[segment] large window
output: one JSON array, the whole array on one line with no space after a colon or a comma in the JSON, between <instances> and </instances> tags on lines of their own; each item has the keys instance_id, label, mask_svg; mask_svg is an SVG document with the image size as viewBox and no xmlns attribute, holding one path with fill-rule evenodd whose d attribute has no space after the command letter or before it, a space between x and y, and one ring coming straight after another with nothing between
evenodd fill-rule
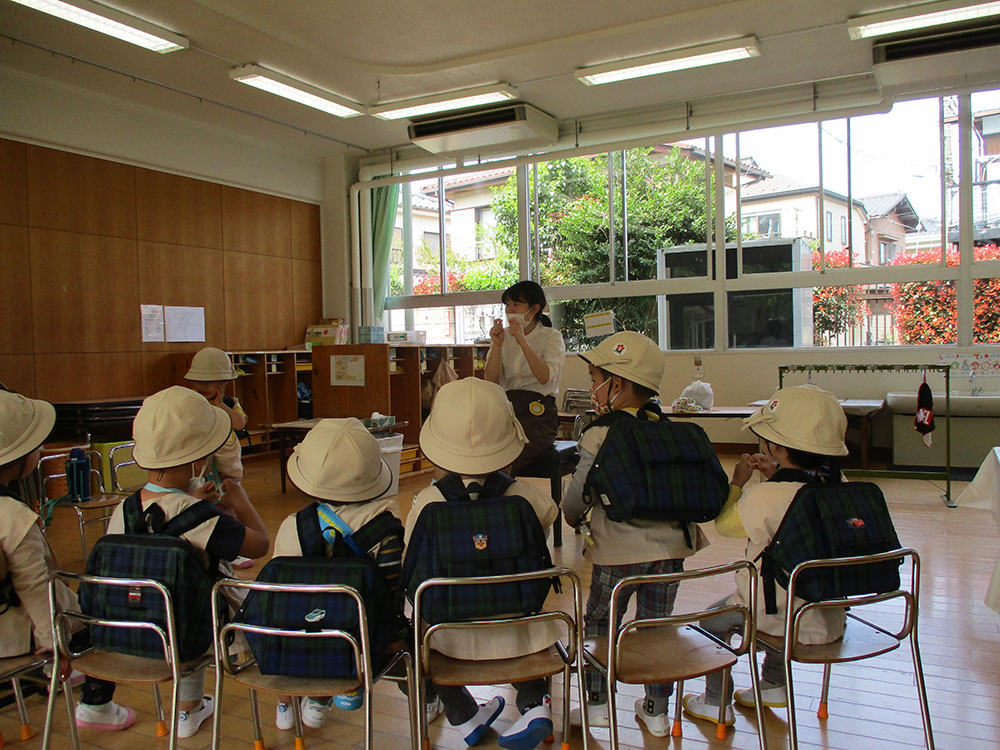
<instances>
[{"instance_id":1,"label":"large window","mask_svg":"<svg viewBox=\"0 0 1000 750\"><path fill-rule=\"evenodd\" d=\"M888 113L759 129L619 151L556 158L460 174L423 175L402 189L388 304L390 327L419 324L398 311L419 308L451 311L434 336L460 343L483 333L484 307L498 303L496 292L527 274L547 288L554 315L571 351L593 345L584 335L584 315L611 308L622 327L656 336L664 348L681 350L762 347L851 347L992 342L988 306L1000 265L1000 91L899 102ZM972 187L974 252L959 252L961 195ZM960 144L971 142L973 173L962 176ZM973 284L961 284L963 261L981 268ZM962 106L971 107L972 132L960 139ZM459 294L449 305L440 297L429 307L418 298L426 294ZM956 299L970 286L975 299Z\"/></svg>"}]
</instances>

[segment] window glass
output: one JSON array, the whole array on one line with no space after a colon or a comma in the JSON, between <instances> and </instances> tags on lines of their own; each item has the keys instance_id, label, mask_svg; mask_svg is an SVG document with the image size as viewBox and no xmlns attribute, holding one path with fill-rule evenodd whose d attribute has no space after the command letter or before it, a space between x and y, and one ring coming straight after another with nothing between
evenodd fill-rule
<instances>
[{"instance_id":1,"label":"window glass","mask_svg":"<svg viewBox=\"0 0 1000 750\"><path fill-rule=\"evenodd\" d=\"M974 236L977 244L1000 244L1000 90L974 92L971 96L972 122L972 161L973 167L972 194Z\"/></svg>"},{"instance_id":2,"label":"window glass","mask_svg":"<svg viewBox=\"0 0 1000 750\"><path fill-rule=\"evenodd\" d=\"M494 304L430 308L418 308L411 310L394 309L389 311L389 331L407 331L406 315L411 313L413 321L412 329L426 332L427 336L426 340L427 344L471 344L478 340L487 340L494 319L503 317L503 306L498 302Z\"/></svg>"},{"instance_id":3,"label":"window glass","mask_svg":"<svg viewBox=\"0 0 1000 750\"><path fill-rule=\"evenodd\" d=\"M567 300L550 300L550 314L554 327L561 331L567 350L573 352L585 351L593 348L602 340L586 336L583 316L592 312L613 311L616 323L616 330L621 330L624 320L632 321L632 326L624 326L628 330L637 331L653 339L658 341L659 327L657 296L646 296Z\"/></svg>"},{"instance_id":4,"label":"window glass","mask_svg":"<svg viewBox=\"0 0 1000 750\"><path fill-rule=\"evenodd\" d=\"M389 296L403 296L413 294L440 293L440 232L436 191L437 179L428 179L400 185L396 219L390 255L390 271ZM450 244L450 237L446 237L446 244Z\"/></svg>"},{"instance_id":5,"label":"window glass","mask_svg":"<svg viewBox=\"0 0 1000 750\"><path fill-rule=\"evenodd\" d=\"M714 306L713 293L703 293L662 295L658 299L659 330L663 332L663 337L659 340L662 348L669 350L701 349L714 347Z\"/></svg>"},{"instance_id":6,"label":"window glass","mask_svg":"<svg viewBox=\"0 0 1000 750\"><path fill-rule=\"evenodd\" d=\"M973 299L974 311L973 342L977 344L995 344L1000 343L1000 278L981 278L973 280ZM1000 251L994 244L991 251L995 259L1000 259Z\"/></svg>"}]
</instances>

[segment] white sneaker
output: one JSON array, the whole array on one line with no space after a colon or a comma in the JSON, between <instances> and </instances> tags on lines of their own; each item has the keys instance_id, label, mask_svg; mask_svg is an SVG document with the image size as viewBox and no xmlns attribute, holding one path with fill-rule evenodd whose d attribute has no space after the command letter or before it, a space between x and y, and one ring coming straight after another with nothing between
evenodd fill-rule
<instances>
[{"instance_id":1,"label":"white sneaker","mask_svg":"<svg viewBox=\"0 0 1000 750\"><path fill-rule=\"evenodd\" d=\"M782 708L787 706L787 694L784 685L776 685L762 681L760 686L761 692L762 703L765 707L778 708ZM742 689L734 691L734 701L743 707L755 708L755 699L752 688Z\"/></svg>"},{"instance_id":2,"label":"white sneaker","mask_svg":"<svg viewBox=\"0 0 1000 750\"><path fill-rule=\"evenodd\" d=\"M682 704L684 712L693 718L699 719L713 723L718 724L719 710L719 705L712 705L707 703L705 694L689 694L684 696ZM734 724L735 720L732 706L726 706L723 721L723 725L728 726Z\"/></svg>"},{"instance_id":3,"label":"white sneaker","mask_svg":"<svg viewBox=\"0 0 1000 750\"><path fill-rule=\"evenodd\" d=\"M294 726L294 717L293 708L291 703L277 702L275 722L276 728L280 730L291 730Z\"/></svg>"},{"instance_id":4,"label":"white sneaker","mask_svg":"<svg viewBox=\"0 0 1000 750\"><path fill-rule=\"evenodd\" d=\"M444 709L443 703L440 697L437 696L425 704L425 710L426 722L428 726L443 713Z\"/></svg>"},{"instance_id":5,"label":"white sneaker","mask_svg":"<svg viewBox=\"0 0 1000 750\"><path fill-rule=\"evenodd\" d=\"M188 738L194 735L206 719L212 716L214 708L214 699L210 696L204 696L202 700L201 706L192 711L180 711L178 721L177 736L180 738Z\"/></svg>"},{"instance_id":6,"label":"white sneaker","mask_svg":"<svg viewBox=\"0 0 1000 750\"><path fill-rule=\"evenodd\" d=\"M666 713L656 714L650 714L645 711L645 698L636 699L634 706L635 716L651 735L658 737L662 737L667 736L670 732L670 722Z\"/></svg>"},{"instance_id":7,"label":"white sneaker","mask_svg":"<svg viewBox=\"0 0 1000 750\"><path fill-rule=\"evenodd\" d=\"M608 703L588 703L588 723L590 727L607 728L610 724ZM571 710L570 715L570 724L578 726L582 726L581 708L576 708Z\"/></svg>"},{"instance_id":8,"label":"white sneaker","mask_svg":"<svg viewBox=\"0 0 1000 750\"><path fill-rule=\"evenodd\" d=\"M301 704L302 723L313 729L318 729L324 726L326 722L332 706L332 698L326 701L319 701L310 697L303 697Z\"/></svg>"},{"instance_id":9,"label":"white sneaker","mask_svg":"<svg viewBox=\"0 0 1000 750\"><path fill-rule=\"evenodd\" d=\"M463 737L465 743L469 746L475 745L482 737L502 711L505 705L505 700L501 696L497 696L480 706L476 715L468 721L455 727Z\"/></svg>"},{"instance_id":10,"label":"white sneaker","mask_svg":"<svg viewBox=\"0 0 1000 750\"><path fill-rule=\"evenodd\" d=\"M77 727L106 731L113 731L125 729L133 725L136 720L136 715L133 709L121 706L113 701L106 704L96 706L82 703L78 703L75 710L75 722Z\"/></svg>"},{"instance_id":11,"label":"white sneaker","mask_svg":"<svg viewBox=\"0 0 1000 750\"><path fill-rule=\"evenodd\" d=\"M551 711L551 700L549 696L545 696L543 703L529 709L499 737L498 745L507 750L534 750L544 739L552 734L553 726Z\"/></svg>"}]
</instances>

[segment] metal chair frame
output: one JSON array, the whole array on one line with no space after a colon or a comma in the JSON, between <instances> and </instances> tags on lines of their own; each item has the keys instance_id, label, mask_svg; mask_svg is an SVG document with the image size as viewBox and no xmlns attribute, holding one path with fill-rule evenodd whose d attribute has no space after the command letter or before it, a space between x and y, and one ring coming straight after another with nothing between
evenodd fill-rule
<instances>
[{"instance_id":1,"label":"metal chair frame","mask_svg":"<svg viewBox=\"0 0 1000 750\"><path fill-rule=\"evenodd\" d=\"M904 639L909 639L926 746L930 750L935 748L917 634L917 623L919 611L919 591L920 557L912 547L900 549L874 555L814 560L801 563L791 571L788 587L788 601L793 601L797 580L804 571L814 568L849 566L891 561L903 558L910 558L910 585L885 593L809 602L797 608L788 607L786 611L783 645L793 644L791 648L783 648L787 696L787 708L790 744L793 750L797 750L798 743L792 675L792 663L824 663L824 671L821 698L817 716L822 719L827 718L831 668L833 663L843 663L871 658L898 648ZM853 609L889 601L902 598L905 607L902 625L897 631L891 631L861 618L853 612L847 612L848 628L866 628L895 640L864 652L839 655L809 653L829 648L829 644L814 646L797 643L802 616L812 610L849 607Z\"/></svg>"},{"instance_id":2,"label":"metal chair frame","mask_svg":"<svg viewBox=\"0 0 1000 750\"><path fill-rule=\"evenodd\" d=\"M139 488L127 488L121 485L118 478L118 471L124 467L137 465L134 459L130 459L119 462L115 462L115 454L125 449L132 450L135 444L133 440L132 442L120 444L111 448L108 454L108 462L110 469L110 477L112 488L115 493L129 493Z\"/></svg>"},{"instance_id":3,"label":"metal chair frame","mask_svg":"<svg viewBox=\"0 0 1000 750\"><path fill-rule=\"evenodd\" d=\"M356 588L340 584L307 585L268 583L229 579L217 581L212 590L216 705L212 729L212 748L216 750L220 747L223 687L223 674L228 674L249 688L255 743L255 750L264 750L256 685L241 674L260 677L253 655L238 664L229 658L227 642L238 633L304 638L335 638L347 641L354 653L355 667L358 678L329 678L329 690L317 694L315 687L320 678L279 677L280 691L296 696L345 693L360 687L364 690L365 748L371 750L373 739L373 685L380 680L405 681L408 687L408 703L411 729L416 726L413 673L410 655L405 649L400 649L376 672L373 667L365 604ZM295 630L233 622L223 623L219 620L219 599L227 589L244 592L255 591L279 593L327 593L349 598L357 611L360 640L343 629ZM302 750L304 746L300 704L297 700L292 702L296 749ZM404 665L405 674L402 680L389 672L400 662ZM411 732L412 748L416 749L415 735Z\"/></svg>"},{"instance_id":4,"label":"metal chair frame","mask_svg":"<svg viewBox=\"0 0 1000 750\"><path fill-rule=\"evenodd\" d=\"M615 750L619 747L618 727L616 719L616 687L619 680L631 684L641 684L620 676L624 666L622 655L622 643L630 633L641 629L666 627L675 631L685 629L698 634L708 641L729 652L733 658L729 665L694 674L664 674L661 682L675 682L675 711L671 734L675 737L681 737L681 700L685 679L711 673L723 669L723 692L729 679L731 664L744 654L752 653L756 646L755 616L757 596L756 571L752 563L744 560L706 568L675 573L640 575L623 578L612 588L609 611L609 623L617 623L627 607L632 588L641 585L662 583L667 584L731 574L743 569L750 575L749 600L747 605L732 604L721 608L694 610L656 618L634 619L622 623L609 632L607 650L603 655L603 664L600 656L585 650L584 654L589 664L605 673L610 717L610 747ZM739 612L743 617L743 629L740 646L734 647L696 625L698 621L733 611ZM752 687L758 706L761 702L758 670L755 660L750 658L750 667ZM727 705L720 703L716 737L723 740L726 736L726 726L723 722ZM763 715L758 713L757 726L760 748L766 750L767 746Z\"/></svg>"},{"instance_id":5,"label":"metal chair frame","mask_svg":"<svg viewBox=\"0 0 1000 750\"><path fill-rule=\"evenodd\" d=\"M0 658L0 682L10 681L11 683L20 720L20 740L32 739L33 735L20 682L21 675L39 668L50 662L49 658L28 654L23 656ZM0 736L0 749L4 746L5 742L1 733Z\"/></svg>"},{"instance_id":6,"label":"metal chair frame","mask_svg":"<svg viewBox=\"0 0 1000 750\"><path fill-rule=\"evenodd\" d=\"M157 719L157 736L168 735L158 684L172 680L172 706L169 730L169 750L176 749L179 706L180 679L211 663L211 655L207 654L183 665L174 656L178 651L174 610L170 593L164 585L154 580L102 577L56 570L49 578L49 598L53 624L55 649L42 750L50 749L58 679L64 659L71 659L76 669L85 674L118 682L151 683ZM58 580L133 588L147 590L163 599L167 626L166 630L150 621L132 621L110 620L70 611L56 611L56 584ZM163 660L167 670L153 668L161 663L159 659L116 654L115 658L140 667L144 675L128 674L110 674L104 670L97 672L86 657L99 657L110 652L94 647L78 652L72 651L69 645L69 624L75 621L89 627L96 626L151 630L157 635L164 649ZM71 691L64 689L73 749L79 750L80 746Z\"/></svg>"},{"instance_id":7,"label":"metal chair frame","mask_svg":"<svg viewBox=\"0 0 1000 750\"><path fill-rule=\"evenodd\" d=\"M506 575L454 578L434 578L423 581L417 588L413 599L414 643L414 678L416 683L417 743L419 747L430 749L426 715L422 708L426 703L424 677L434 680L431 671L431 639L437 633L448 630L494 630L512 626L552 621L562 622L566 626L568 646L559 641L554 645L562 661L563 685L563 708L562 749L569 750L570 672L576 671L578 682L578 696L585 723L586 717L585 686L583 672L583 654L581 633L583 612L581 584L578 575L570 568L554 567L545 570ZM532 615L494 619L445 622L428 625L419 616L423 599L431 588L521 582L554 577L569 579L573 590L573 615L563 609L555 609ZM526 657L514 657L503 661L510 661L512 669L511 681L518 681L520 676L516 670L518 661ZM474 670L464 684L475 685L495 683L478 681ZM584 731L583 749L588 749L588 737ZM479 663L470 660L470 667ZM554 675L558 669L547 676Z\"/></svg>"},{"instance_id":8,"label":"metal chair frame","mask_svg":"<svg viewBox=\"0 0 1000 750\"><path fill-rule=\"evenodd\" d=\"M102 523L105 534L107 527L114 510L123 498L123 495L99 493L90 500L71 504L77 516L81 543L82 558L85 562L88 554L86 534L86 526L95 523ZM40 474L42 463L53 460L60 459L64 462L69 457L69 453L47 455L40 460L38 469L40 480L42 502L56 500L48 495L47 484L49 480L65 477L65 472L44 475ZM93 488L95 473L100 486L102 478L100 470L92 467L90 470L91 484ZM88 450L86 455L92 460L93 456L99 456L98 451ZM87 516L88 511L102 511L97 515Z\"/></svg>"}]
</instances>

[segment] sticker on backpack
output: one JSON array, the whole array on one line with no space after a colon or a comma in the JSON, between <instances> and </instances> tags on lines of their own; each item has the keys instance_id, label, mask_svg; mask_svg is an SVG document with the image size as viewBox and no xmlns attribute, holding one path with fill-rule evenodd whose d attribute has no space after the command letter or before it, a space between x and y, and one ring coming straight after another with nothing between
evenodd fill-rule
<instances>
[{"instance_id":1,"label":"sticker on backpack","mask_svg":"<svg viewBox=\"0 0 1000 750\"><path fill-rule=\"evenodd\" d=\"M326 610L318 608L305 615L304 620L309 623L313 623L321 621L326 617Z\"/></svg>"},{"instance_id":2,"label":"sticker on backpack","mask_svg":"<svg viewBox=\"0 0 1000 750\"><path fill-rule=\"evenodd\" d=\"M487 548L488 540L488 534L473 534L473 540L475 549L481 551Z\"/></svg>"}]
</instances>

